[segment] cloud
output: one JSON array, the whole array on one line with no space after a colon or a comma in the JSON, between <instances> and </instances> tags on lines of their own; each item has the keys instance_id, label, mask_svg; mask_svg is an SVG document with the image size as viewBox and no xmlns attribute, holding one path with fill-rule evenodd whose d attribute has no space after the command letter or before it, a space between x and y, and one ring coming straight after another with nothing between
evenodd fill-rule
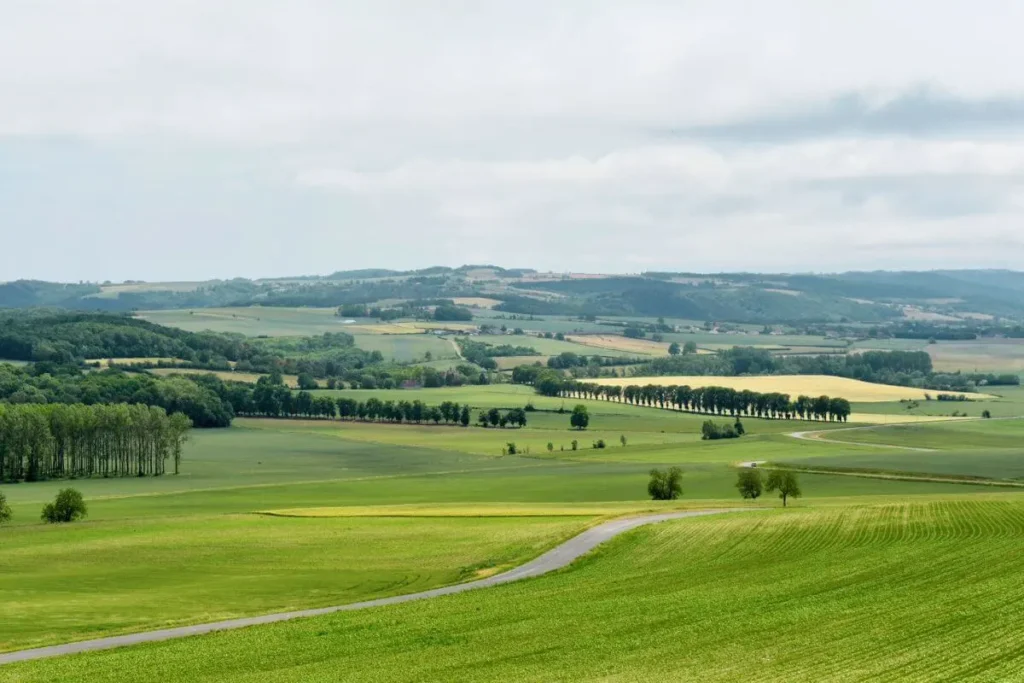
<instances>
[{"instance_id":1,"label":"cloud","mask_svg":"<svg viewBox=\"0 0 1024 683\"><path fill-rule=\"evenodd\" d=\"M1013 234L1024 215L1024 75L1008 67L1024 58L1016 28L1024 22L1024 5L1008 0L915 3L709 0L616 2L601 0L446 3L237 0L142 3L125 0L14 0L0 7L0 78L0 224L9 248L0 253L0 277L79 279L285 275L376 265L410 267L467 260L527 264L543 268L734 270L1004 265L1024 255ZM955 245L963 234L973 238L970 248Z\"/></svg>"}]
</instances>

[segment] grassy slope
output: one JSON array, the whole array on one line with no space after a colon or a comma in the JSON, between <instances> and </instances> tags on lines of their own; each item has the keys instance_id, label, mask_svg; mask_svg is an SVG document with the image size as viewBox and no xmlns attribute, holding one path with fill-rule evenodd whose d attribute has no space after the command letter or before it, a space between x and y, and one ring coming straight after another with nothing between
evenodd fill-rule
<instances>
[{"instance_id":1,"label":"grassy slope","mask_svg":"<svg viewBox=\"0 0 1024 683\"><path fill-rule=\"evenodd\" d=\"M527 582L435 600L11 667L3 672L12 680L117 681L334 681L342 670L346 679L372 681L640 680L759 681L984 681L1017 679L1024 654L1019 624L1024 615L1024 588L1018 579L1024 563L1019 547L1024 530L1024 505L1020 497L994 496L970 501L941 501L751 513L673 522L634 531L614 541L566 571Z\"/></svg>"}]
</instances>

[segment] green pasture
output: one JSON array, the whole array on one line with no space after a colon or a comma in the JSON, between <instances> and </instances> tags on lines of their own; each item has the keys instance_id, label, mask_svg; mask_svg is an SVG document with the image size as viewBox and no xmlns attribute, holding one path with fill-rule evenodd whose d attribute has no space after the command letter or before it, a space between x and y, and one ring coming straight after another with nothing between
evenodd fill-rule
<instances>
[{"instance_id":1,"label":"green pasture","mask_svg":"<svg viewBox=\"0 0 1024 683\"><path fill-rule=\"evenodd\" d=\"M253 337L258 336L307 336L346 330L342 319L337 317L335 308L297 308L252 306L228 308L205 308L170 310L142 311L137 313L137 317L162 325L193 331L231 332Z\"/></svg>"},{"instance_id":2,"label":"green pasture","mask_svg":"<svg viewBox=\"0 0 1024 683\"><path fill-rule=\"evenodd\" d=\"M899 416L903 415L942 416L950 416L955 412L975 418L981 418L983 411L988 410L993 417L1005 418L1014 417L1024 417L1024 387L1016 386L995 386L982 388L978 390L994 397L990 400L962 402L956 401L937 401L854 403L852 407L854 413L863 413ZM941 392L932 392L934 397Z\"/></svg>"},{"instance_id":3,"label":"green pasture","mask_svg":"<svg viewBox=\"0 0 1024 683\"><path fill-rule=\"evenodd\" d=\"M392 335L374 334L355 334L355 346L368 351L380 351L385 359L400 362L423 361L426 353L430 352L433 360L452 360L458 358L455 348L449 340L438 337L432 334L396 334Z\"/></svg>"},{"instance_id":4,"label":"green pasture","mask_svg":"<svg viewBox=\"0 0 1024 683\"><path fill-rule=\"evenodd\" d=\"M425 601L7 667L2 671L10 681L223 681L227 682L360 680L364 681L653 680L694 681L1007 681L1019 679L1023 658L1020 622L1024 615L1023 555L1024 497L991 494L970 499L938 499L750 512L669 522L639 529L617 538L566 570L530 581Z\"/></svg>"}]
</instances>

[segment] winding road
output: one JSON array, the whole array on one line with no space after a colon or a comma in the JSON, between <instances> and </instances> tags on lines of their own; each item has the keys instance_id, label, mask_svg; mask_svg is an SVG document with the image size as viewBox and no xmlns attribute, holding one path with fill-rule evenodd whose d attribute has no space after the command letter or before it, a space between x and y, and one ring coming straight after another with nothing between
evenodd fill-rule
<instances>
[{"instance_id":1,"label":"winding road","mask_svg":"<svg viewBox=\"0 0 1024 683\"><path fill-rule=\"evenodd\" d=\"M720 509L652 514L608 521L590 528L531 561L509 571L479 580L408 594L322 608L279 613L102 638L0 654L0 665L70 654L110 649L144 643L155 642L296 619L383 606L443 596L508 583L542 575L567 566L599 545L623 533L644 525L670 520L739 511L743 509Z\"/></svg>"}]
</instances>

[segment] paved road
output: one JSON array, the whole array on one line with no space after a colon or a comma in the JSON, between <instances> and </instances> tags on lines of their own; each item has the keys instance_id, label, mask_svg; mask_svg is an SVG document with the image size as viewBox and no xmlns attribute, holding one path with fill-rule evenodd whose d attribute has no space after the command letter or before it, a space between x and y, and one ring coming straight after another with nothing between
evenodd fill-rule
<instances>
[{"instance_id":1,"label":"paved road","mask_svg":"<svg viewBox=\"0 0 1024 683\"><path fill-rule=\"evenodd\" d=\"M729 512L738 510L703 510L656 514L614 520L600 524L585 531L528 563L504 573L483 579L420 592L331 607L281 613L159 630L0 654L0 665L23 661L166 640L289 620L389 605L458 593L502 584L542 575L564 567L602 543L622 533L644 525L668 520Z\"/></svg>"}]
</instances>

